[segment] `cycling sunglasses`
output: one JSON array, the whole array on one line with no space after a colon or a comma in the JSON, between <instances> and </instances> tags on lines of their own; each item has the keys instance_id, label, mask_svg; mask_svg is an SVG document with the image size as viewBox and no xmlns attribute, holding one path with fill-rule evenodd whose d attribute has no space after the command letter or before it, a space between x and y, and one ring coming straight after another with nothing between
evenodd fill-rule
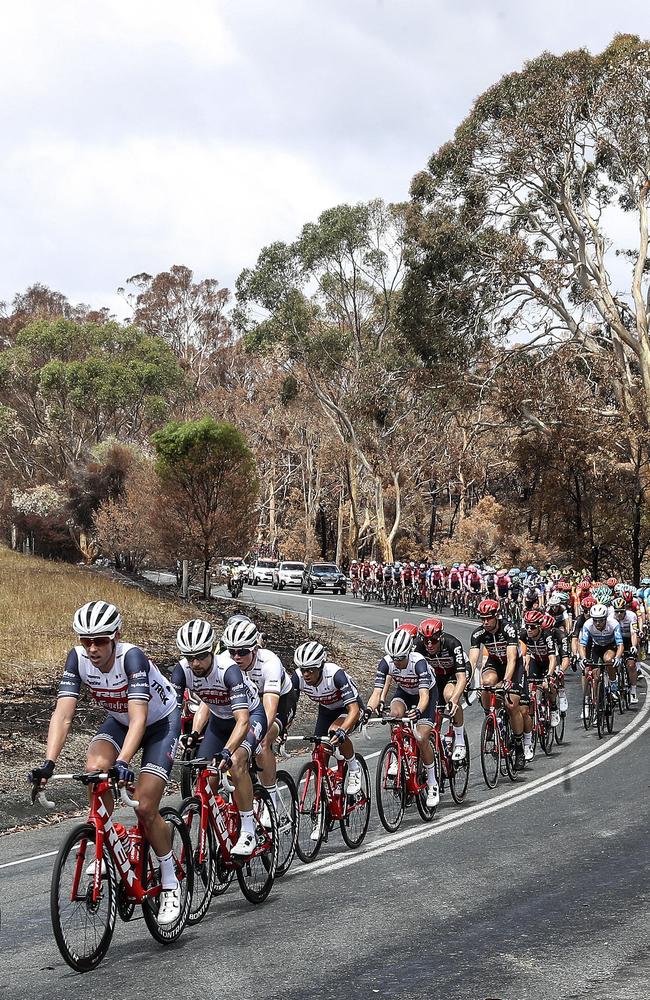
<instances>
[{"instance_id":1,"label":"cycling sunglasses","mask_svg":"<svg viewBox=\"0 0 650 1000\"><path fill-rule=\"evenodd\" d=\"M238 647L236 648L228 648L228 652L231 657L238 656L242 657L253 653L253 647Z\"/></svg>"},{"instance_id":2,"label":"cycling sunglasses","mask_svg":"<svg viewBox=\"0 0 650 1000\"><path fill-rule=\"evenodd\" d=\"M92 645L99 647L103 647L113 642L113 636L101 635L100 636L86 637L79 637L80 644L87 649Z\"/></svg>"}]
</instances>

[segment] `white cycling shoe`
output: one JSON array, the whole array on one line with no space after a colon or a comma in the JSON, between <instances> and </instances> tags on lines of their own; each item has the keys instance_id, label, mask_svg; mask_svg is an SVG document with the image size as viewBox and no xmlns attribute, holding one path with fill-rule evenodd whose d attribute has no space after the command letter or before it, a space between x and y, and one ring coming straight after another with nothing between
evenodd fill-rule
<instances>
[{"instance_id":1,"label":"white cycling shoe","mask_svg":"<svg viewBox=\"0 0 650 1000\"><path fill-rule=\"evenodd\" d=\"M466 747L464 743L455 744L452 754L452 762L456 763L460 763L466 759Z\"/></svg>"},{"instance_id":2,"label":"white cycling shoe","mask_svg":"<svg viewBox=\"0 0 650 1000\"><path fill-rule=\"evenodd\" d=\"M388 778L393 778L397 777L398 773L398 764L397 757L393 755L391 759L386 773Z\"/></svg>"},{"instance_id":3,"label":"white cycling shoe","mask_svg":"<svg viewBox=\"0 0 650 1000\"><path fill-rule=\"evenodd\" d=\"M181 896L180 885L177 884L176 888L172 889L162 889L159 895L159 907L157 919L158 924L165 926L173 923L179 918L181 911Z\"/></svg>"},{"instance_id":4,"label":"white cycling shoe","mask_svg":"<svg viewBox=\"0 0 650 1000\"><path fill-rule=\"evenodd\" d=\"M261 825L268 829L271 827L271 820L269 811L268 807L266 803L264 803L260 816L260 821Z\"/></svg>"},{"instance_id":5,"label":"white cycling shoe","mask_svg":"<svg viewBox=\"0 0 650 1000\"><path fill-rule=\"evenodd\" d=\"M636 692L630 692L629 698L630 704L638 704L638 696Z\"/></svg>"},{"instance_id":6,"label":"white cycling shoe","mask_svg":"<svg viewBox=\"0 0 650 1000\"><path fill-rule=\"evenodd\" d=\"M256 839L255 834L242 830L237 841L231 850L231 854L240 857L247 857L252 853L256 845Z\"/></svg>"},{"instance_id":7,"label":"white cycling shoe","mask_svg":"<svg viewBox=\"0 0 650 1000\"><path fill-rule=\"evenodd\" d=\"M85 868L85 875L90 879L94 879L95 872L95 868L97 863L95 859ZM107 870L105 861L102 857L101 864L101 878L104 879L107 877Z\"/></svg>"},{"instance_id":8,"label":"white cycling shoe","mask_svg":"<svg viewBox=\"0 0 650 1000\"><path fill-rule=\"evenodd\" d=\"M535 755L534 749L531 743L523 747L523 752L525 761L529 762L533 760Z\"/></svg>"},{"instance_id":9,"label":"white cycling shoe","mask_svg":"<svg viewBox=\"0 0 650 1000\"><path fill-rule=\"evenodd\" d=\"M362 784L361 777L361 768L357 768L355 771L349 771L346 784L346 794L349 796L355 795L361 791Z\"/></svg>"},{"instance_id":10,"label":"white cycling shoe","mask_svg":"<svg viewBox=\"0 0 650 1000\"><path fill-rule=\"evenodd\" d=\"M551 711L550 720L550 725L553 727L559 726L560 722L560 711L556 709Z\"/></svg>"},{"instance_id":11,"label":"white cycling shoe","mask_svg":"<svg viewBox=\"0 0 650 1000\"><path fill-rule=\"evenodd\" d=\"M436 807L439 803L440 799L440 793L438 785L431 786L431 784L428 788L427 793L426 804L427 808L432 808Z\"/></svg>"}]
</instances>

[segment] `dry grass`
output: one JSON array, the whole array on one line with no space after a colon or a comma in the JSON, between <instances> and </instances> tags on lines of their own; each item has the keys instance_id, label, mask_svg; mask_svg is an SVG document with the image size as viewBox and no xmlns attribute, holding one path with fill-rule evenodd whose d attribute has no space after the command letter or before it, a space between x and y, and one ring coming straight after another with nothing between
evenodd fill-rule
<instances>
[{"instance_id":1,"label":"dry grass","mask_svg":"<svg viewBox=\"0 0 650 1000\"><path fill-rule=\"evenodd\" d=\"M100 598L115 603L120 609L124 622L123 639L137 643L143 635L160 636L187 619L187 609L170 601L160 600L141 591L79 567L21 555L0 545L0 687L17 686L23 687L30 683L47 683L58 676L68 651L74 643L71 623L74 610L88 601Z\"/></svg>"}]
</instances>

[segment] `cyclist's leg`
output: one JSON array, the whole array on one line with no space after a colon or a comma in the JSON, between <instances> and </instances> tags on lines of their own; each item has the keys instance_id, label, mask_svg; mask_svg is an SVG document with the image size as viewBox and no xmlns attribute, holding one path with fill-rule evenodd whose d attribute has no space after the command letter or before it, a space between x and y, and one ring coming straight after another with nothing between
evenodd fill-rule
<instances>
[{"instance_id":1,"label":"cyclist's leg","mask_svg":"<svg viewBox=\"0 0 650 1000\"><path fill-rule=\"evenodd\" d=\"M106 771L113 767L119 756L127 731L127 727L120 723L110 715L88 745L86 767L86 771ZM114 804L112 792L109 790L104 793L102 800L109 814L113 812ZM89 785L88 790L89 803L92 796L93 789Z\"/></svg>"},{"instance_id":2,"label":"cyclist's leg","mask_svg":"<svg viewBox=\"0 0 650 1000\"><path fill-rule=\"evenodd\" d=\"M481 670L481 684L485 686L495 686L499 681L499 675L493 666L485 664ZM490 703L490 696L489 692L483 691L481 693L481 700L484 711L487 715Z\"/></svg>"}]
</instances>

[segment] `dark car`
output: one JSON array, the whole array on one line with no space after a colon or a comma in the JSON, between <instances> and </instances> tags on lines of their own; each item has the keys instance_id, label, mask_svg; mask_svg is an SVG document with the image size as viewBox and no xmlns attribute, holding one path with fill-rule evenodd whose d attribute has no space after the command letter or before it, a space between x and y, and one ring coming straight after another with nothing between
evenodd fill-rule
<instances>
[{"instance_id":1,"label":"dark car","mask_svg":"<svg viewBox=\"0 0 650 1000\"><path fill-rule=\"evenodd\" d=\"M313 562L307 564L302 576L301 588L302 594L313 593L318 589L329 589L335 594L340 593L345 595L347 587L346 577L334 563L318 562Z\"/></svg>"}]
</instances>

